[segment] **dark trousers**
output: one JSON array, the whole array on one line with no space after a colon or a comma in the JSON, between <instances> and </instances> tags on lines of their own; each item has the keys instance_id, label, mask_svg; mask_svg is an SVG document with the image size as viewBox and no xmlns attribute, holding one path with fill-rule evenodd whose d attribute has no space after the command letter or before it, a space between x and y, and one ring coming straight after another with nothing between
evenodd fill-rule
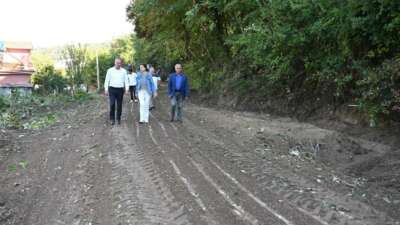
<instances>
[{"instance_id":1,"label":"dark trousers","mask_svg":"<svg viewBox=\"0 0 400 225\"><path fill-rule=\"evenodd\" d=\"M130 96L131 100L133 100L137 99L136 92L136 86L129 86Z\"/></svg>"},{"instance_id":2,"label":"dark trousers","mask_svg":"<svg viewBox=\"0 0 400 225\"><path fill-rule=\"evenodd\" d=\"M179 92L177 91L174 96L171 97L171 120L175 120L182 121L182 111L184 99L183 95Z\"/></svg>"},{"instance_id":3,"label":"dark trousers","mask_svg":"<svg viewBox=\"0 0 400 225\"><path fill-rule=\"evenodd\" d=\"M109 93L110 111L110 120L115 121L115 104L117 104L117 120L119 121L121 120L122 108L123 98L124 92L124 88L119 88L109 87Z\"/></svg>"}]
</instances>

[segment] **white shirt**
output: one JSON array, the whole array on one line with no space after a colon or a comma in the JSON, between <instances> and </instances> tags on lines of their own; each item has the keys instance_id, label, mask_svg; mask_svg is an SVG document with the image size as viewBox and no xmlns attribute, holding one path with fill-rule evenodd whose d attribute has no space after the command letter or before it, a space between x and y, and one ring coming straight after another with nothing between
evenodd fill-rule
<instances>
[{"instance_id":1,"label":"white shirt","mask_svg":"<svg viewBox=\"0 0 400 225\"><path fill-rule=\"evenodd\" d=\"M155 88L156 92L158 89L158 82L162 79L160 77L156 76L152 76L153 81Z\"/></svg>"},{"instance_id":2,"label":"white shirt","mask_svg":"<svg viewBox=\"0 0 400 225\"><path fill-rule=\"evenodd\" d=\"M129 87L130 86L136 86L137 82L136 77L137 79L137 75L134 71L132 74L128 74Z\"/></svg>"},{"instance_id":3,"label":"white shirt","mask_svg":"<svg viewBox=\"0 0 400 225\"><path fill-rule=\"evenodd\" d=\"M108 87L121 88L125 87L127 91L129 88L128 84L129 84L127 73L128 72L124 69L123 68L117 69L114 67L113 67L109 69L108 68L105 80L104 85L105 90L108 90Z\"/></svg>"}]
</instances>

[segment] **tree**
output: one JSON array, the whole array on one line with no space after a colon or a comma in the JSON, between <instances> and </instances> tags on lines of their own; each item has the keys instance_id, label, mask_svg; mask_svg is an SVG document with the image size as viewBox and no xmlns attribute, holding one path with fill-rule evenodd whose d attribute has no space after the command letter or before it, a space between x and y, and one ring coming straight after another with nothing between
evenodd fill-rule
<instances>
[{"instance_id":1,"label":"tree","mask_svg":"<svg viewBox=\"0 0 400 225\"><path fill-rule=\"evenodd\" d=\"M77 88L80 88L80 85L84 84L87 79L87 64L88 54L86 45L79 44L75 45L71 44L72 45L66 45L62 51L61 50L61 55L62 59L65 63L66 67L66 71L69 84L72 94L75 94Z\"/></svg>"},{"instance_id":2,"label":"tree","mask_svg":"<svg viewBox=\"0 0 400 225\"><path fill-rule=\"evenodd\" d=\"M86 74L87 72L86 80L87 85L97 86L96 55L96 51L97 53L99 62L99 66L100 84L104 81L107 70L114 65L115 58L119 57L122 58L125 64L134 64L134 35L127 35L113 39L110 43L106 43L98 45L89 46L87 50L88 54L86 67L87 67ZM103 87L100 85L100 89Z\"/></svg>"},{"instance_id":3,"label":"tree","mask_svg":"<svg viewBox=\"0 0 400 225\"><path fill-rule=\"evenodd\" d=\"M40 68L36 70L32 77L32 81L34 85L38 85L39 87L38 91L43 94L56 93L62 93L67 85L67 80L62 76L60 71L55 70L53 65L47 65L45 66Z\"/></svg>"},{"instance_id":4,"label":"tree","mask_svg":"<svg viewBox=\"0 0 400 225\"><path fill-rule=\"evenodd\" d=\"M133 63L134 57L134 36L132 35L127 35L112 40L110 48L110 53L114 58L118 57L122 58L124 63L128 64Z\"/></svg>"},{"instance_id":5,"label":"tree","mask_svg":"<svg viewBox=\"0 0 400 225\"><path fill-rule=\"evenodd\" d=\"M103 82L105 79L106 73L108 69L114 65L114 56L110 53L110 49L109 46L105 46L107 47L99 47L97 51L99 63L99 69L100 87L100 91L103 87ZM91 48L90 53L91 51L87 64L88 85L97 86L97 82L96 57L96 50Z\"/></svg>"},{"instance_id":6,"label":"tree","mask_svg":"<svg viewBox=\"0 0 400 225\"><path fill-rule=\"evenodd\" d=\"M155 63L160 64L167 72L176 61L184 62L186 71L191 78L193 86L206 93L217 95L225 95L228 91L230 96L239 95L240 99L252 99L257 102L266 101L266 98L277 98L287 102L294 114L300 106L305 105L304 109L311 112L320 107L317 103L322 102L336 106L348 102L359 102L360 109L375 116L392 113L393 104L398 101L394 94L385 95L385 104L380 103L371 96L381 96L388 89L381 86L374 95L367 95L361 91L374 88L379 84L393 80L391 73L377 71L394 71L400 54L400 1L384 1L378 0L364 1L354 0L342 1L322 0L318 1L256 0L252 1L230 0L135 0L127 7L127 16L134 23L137 36L134 42L136 62Z\"/></svg>"}]
</instances>

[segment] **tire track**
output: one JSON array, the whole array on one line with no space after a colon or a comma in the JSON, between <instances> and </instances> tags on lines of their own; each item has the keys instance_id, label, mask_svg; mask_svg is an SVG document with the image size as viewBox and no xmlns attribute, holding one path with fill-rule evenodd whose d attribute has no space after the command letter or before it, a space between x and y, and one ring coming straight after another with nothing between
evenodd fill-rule
<instances>
[{"instance_id":1,"label":"tire track","mask_svg":"<svg viewBox=\"0 0 400 225\"><path fill-rule=\"evenodd\" d=\"M163 124L153 115L151 115L152 121L158 124L160 130L157 129L157 138L161 141L156 141L163 143L163 148L167 148L168 150L164 156L169 159L172 166L174 168L175 172L185 185L188 191L205 214L204 220L209 224L239 224L251 222L250 224L260 224L251 214L242 209L240 205L236 204L227 193L217 186L212 186L216 184L213 180L208 179L192 163L192 159L178 150L182 150L181 147L169 139L167 134L162 130ZM178 168L180 167L184 168L184 173L189 174L191 176L186 175L186 179L181 171L183 170ZM212 218L219 215L218 222L217 222ZM214 208L212 216L209 208ZM236 217L240 220L232 220L232 216ZM230 217L226 217L227 213L232 215ZM225 201L229 204L221 204L221 203ZM210 188L216 190L216 192L210 190ZM214 200L219 199L218 202ZM212 183L208 182L212 180Z\"/></svg>"},{"instance_id":2,"label":"tire track","mask_svg":"<svg viewBox=\"0 0 400 225\"><path fill-rule=\"evenodd\" d=\"M157 140L152 136L151 127L146 125L140 126L136 121L136 113L132 113L127 116L128 124L136 124L136 127L129 127L125 126L121 136L126 141L132 140L132 137L135 137L134 152L134 156L142 168L141 174L148 182L151 187L146 188L152 191L153 196L149 196L149 198L158 198L158 200L153 204L146 208L151 211L151 215L158 217L162 216L163 220L160 224L178 224L176 225L190 224L187 213L187 210L184 205L179 203L172 194L168 187L164 182L161 176L162 174L157 171L156 166L152 158L147 155L152 151L152 157L155 154L161 154L161 151L153 151L156 149L148 144ZM146 132L146 129L140 129L143 128L149 128L149 132ZM162 206L163 210L162 210L156 208Z\"/></svg>"},{"instance_id":3,"label":"tire track","mask_svg":"<svg viewBox=\"0 0 400 225\"><path fill-rule=\"evenodd\" d=\"M264 192L269 192L278 194L284 198L288 204L295 208L301 213L310 217L321 224L337 224L339 225L352 224L356 225L361 224L398 224L382 213L360 202L351 200L347 198L345 199L341 196L327 189L321 189L315 190L321 193L321 195L310 195L306 192L298 192L298 189L307 189L307 187L302 187L297 183L284 186L274 184L268 187L267 183L275 179L274 176L265 176L265 172L272 170L268 168L259 169L259 165L251 160L245 160L242 154L231 151L240 152L237 146L233 146L221 141L223 138L209 134L209 132L198 127L189 120L184 119L185 126L180 126L181 131L180 134L186 138L197 134L206 135L207 138L202 138L202 141L207 142L211 141L210 145L213 145L223 150L223 156L235 161L239 161L238 166L248 171L252 171L251 176L256 178L263 174L264 180L258 180L261 184L257 186ZM197 131L200 129L204 131L193 133L187 129L188 126ZM349 213L348 208L349 201L353 203ZM171 124L171 126L177 135L177 128ZM346 202L346 206L339 206L342 202ZM363 207L363 210L355 210L360 207ZM359 216L354 216L355 213L361 213ZM327 202L332 202L331 206L327 205ZM338 207L333 209L333 205ZM198 152L207 152L201 150ZM365 212L369 212L368 216ZM330 201L334 199L337 201ZM365 214L363 216L361 211ZM188 145L192 147L190 143Z\"/></svg>"},{"instance_id":4,"label":"tire track","mask_svg":"<svg viewBox=\"0 0 400 225\"><path fill-rule=\"evenodd\" d=\"M160 170L164 170L161 168L171 166L173 170L172 173L175 172L177 176L182 182L185 185L186 189L192 197L195 196L199 196L188 179L183 176L181 171L176 165L174 161L169 157L164 149L167 146L163 145L160 145L156 138L151 125L146 126L144 129L149 131L145 133L149 135L151 141L153 142L153 146L149 148L149 142L145 141L143 146L148 146L145 153L149 153L153 156L159 156L157 163ZM203 224L199 221L204 221L205 224L210 225L219 225L220 223L215 222L212 215L209 212L205 205L200 198L195 198L195 202L196 202L198 206L202 211L201 215L197 215L189 214L187 216L195 217L199 217L200 220L193 218L193 221L196 221L196 223ZM169 173L169 171L164 171L165 175ZM182 195L182 192L179 192L179 195ZM190 209L189 212L193 212ZM183 204L181 207L183 208ZM173 149L168 149L171 150Z\"/></svg>"},{"instance_id":5,"label":"tire track","mask_svg":"<svg viewBox=\"0 0 400 225\"><path fill-rule=\"evenodd\" d=\"M206 212L207 210L206 206L205 205L199 196L196 192L191 184L188 180L188 179L183 176L181 171L180 170L172 160L170 160L170 162L174 169L176 173L184 184L185 184L188 190L203 211Z\"/></svg>"},{"instance_id":6,"label":"tire track","mask_svg":"<svg viewBox=\"0 0 400 225\"><path fill-rule=\"evenodd\" d=\"M177 203L168 189L163 182L159 174L156 170L152 160L147 159L143 149L139 147L137 140L125 123L120 126L115 126L111 129L112 137L115 141L113 149L110 149L109 160L112 166L111 179L112 199L113 201L112 224L169 224L183 225L190 224L187 218L186 211L182 205ZM136 135L141 138L142 134L137 133Z\"/></svg>"},{"instance_id":7,"label":"tire track","mask_svg":"<svg viewBox=\"0 0 400 225\"><path fill-rule=\"evenodd\" d=\"M203 177L223 198L228 204L232 210L232 213L237 216L242 220L246 222L246 224L270 224L271 220L267 223L262 223L256 219L256 217L244 209L241 205L237 204L227 192L223 190L224 188L217 184L211 176L207 174L201 165L197 163L189 156L184 160L189 160L191 163ZM271 218L275 217L279 220L274 222L274 224L281 223L289 225L294 224L290 222L287 219L273 211L270 210L270 208L264 208L268 213ZM167 139L167 142L173 146L176 146L177 154L182 155L187 155L187 153L182 152L183 149L173 141L171 141L164 133L164 139ZM153 120L155 120L161 128L162 122L157 119L153 114L152 116ZM241 202L244 200L236 200ZM204 164L204 160L200 160L203 162ZM249 208L254 208L253 206ZM277 221L281 220L280 222ZM249 204L246 205L249 206Z\"/></svg>"},{"instance_id":8,"label":"tire track","mask_svg":"<svg viewBox=\"0 0 400 225\"><path fill-rule=\"evenodd\" d=\"M304 180L302 182L290 181L285 179L277 178L273 175L281 173L269 165L262 164L258 166L256 162L261 160L254 158L250 160L243 160L243 156L239 154L235 154L232 150L241 151L234 145L223 142L223 145L217 145L223 152L223 156L238 161L242 161L238 164L242 170L251 171L250 176L257 177L263 176L265 180L258 180L259 188L264 192L270 192L275 193L283 197L291 206L295 207L301 212L312 217L322 224L353 225L370 225L377 224L375 225L388 224L386 225L398 224L394 220L390 218L383 213L363 203L346 197L327 188L323 187L313 188L313 195L307 195L307 192L302 192L298 190L308 190L311 188L300 184L311 183L310 181ZM191 121L186 120L186 127L196 127ZM311 209L309 202L313 202L312 206L318 204L318 207ZM280 180L280 183L276 182L269 185L267 184L275 180ZM210 138L216 138L222 142L223 138L218 136ZM183 134L190 134L187 129ZM300 204L303 202L309 203L308 205ZM191 129L203 129L197 127ZM214 139L213 143L218 142ZM304 178L295 178L299 180Z\"/></svg>"}]
</instances>

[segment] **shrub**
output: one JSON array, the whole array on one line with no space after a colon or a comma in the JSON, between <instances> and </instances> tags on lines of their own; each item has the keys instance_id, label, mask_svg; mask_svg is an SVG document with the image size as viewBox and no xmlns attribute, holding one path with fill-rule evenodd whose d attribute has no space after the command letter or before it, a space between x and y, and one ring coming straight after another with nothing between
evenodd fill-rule
<instances>
[{"instance_id":1,"label":"shrub","mask_svg":"<svg viewBox=\"0 0 400 225\"><path fill-rule=\"evenodd\" d=\"M34 85L38 85L39 87L38 92L42 94L57 93L62 93L67 86L67 81L61 74L61 72L55 70L53 66L52 65L48 65L41 68L40 67L36 73L32 76L32 81Z\"/></svg>"}]
</instances>

